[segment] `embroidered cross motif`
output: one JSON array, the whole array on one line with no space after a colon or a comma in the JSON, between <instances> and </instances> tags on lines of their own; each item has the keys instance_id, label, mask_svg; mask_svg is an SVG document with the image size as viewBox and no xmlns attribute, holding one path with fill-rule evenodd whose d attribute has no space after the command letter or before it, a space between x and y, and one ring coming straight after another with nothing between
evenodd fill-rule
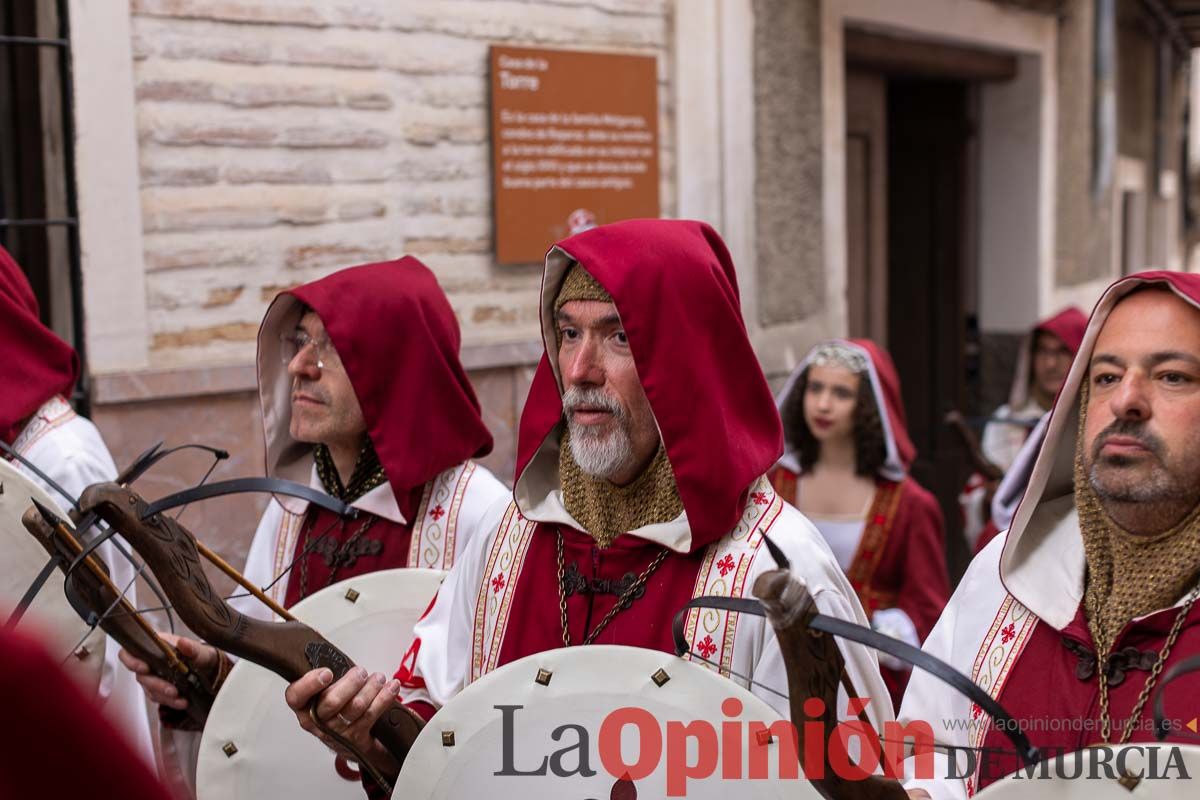
<instances>
[{"instance_id":1,"label":"embroidered cross motif","mask_svg":"<svg viewBox=\"0 0 1200 800\"><path fill-rule=\"evenodd\" d=\"M753 502L757 505L765 505L769 504L769 501L767 493L762 491L752 493Z\"/></svg>"},{"instance_id":2,"label":"embroidered cross motif","mask_svg":"<svg viewBox=\"0 0 1200 800\"><path fill-rule=\"evenodd\" d=\"M982 712L982 708L977 704L972 703L972 719L978 719Z\"/></svg>"},{"instance_id":3,"label":"embroidered cross motif","mask_svg":"<svg viewBox=\"0 0 1200 800\"><path fill-rule=\"evenodd\" d=\"M706 635L704 639L697 644L697 651L702 658L706 659L710 659L717 650L715 643L713 643L711 636Z\"/></svg>"},{"instance_id":4,"label":"embroidered cross motif","mask_svg":"<svg viewBox=\"0 0 1200 800\"><path fill-rule=\"evenodd\" d=\"M430 510L429 515L436 521L440 519L446 513L440 504Z\"/></svg>"},{"instance_id":5,"label":"embroidered cross motif","mask_svg":"<svg viewBox=\"0 0 1200 800\"><path fill-rule=\"evenodd\" d=\"M1015 623L1011 623L1001 630L1001 636L1002 644L1006 644L1015 638Z\"/></svg>"},{"instance_id":6,"label":"embroidered cross motif","mask_svg":"<svg viewBox=\"0 0 1200 800\"><path fill-rule=\"evenodd\" d=\"M736 565L731 555L732 554L726 554L722 560L718 562L716 566L722 577L724 577L735 568Z\"/></svg>"},{"instance_id":7,"label":"embroidered cross motif","mask_svg":"<svg viewBox=\"0 0 1200 800\"><path fill-rule=\"evenodd\" d=\"M502 591L506 583L504 576L502 572L499 572L492 578L491 583L492 589L494 594L497 594Z\"/></svg>"}]
</instances>

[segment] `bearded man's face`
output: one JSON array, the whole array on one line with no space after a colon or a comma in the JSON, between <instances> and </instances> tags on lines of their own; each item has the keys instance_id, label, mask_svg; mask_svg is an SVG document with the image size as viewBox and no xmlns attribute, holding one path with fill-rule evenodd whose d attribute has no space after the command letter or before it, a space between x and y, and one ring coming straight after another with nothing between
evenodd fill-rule
<instances>
[{"instance_id":1,"label":"bearded man's face","mask_svg":"<svg viewBox=\"0 0 1200 800\"><path fill-rule=\"evenodd\" d=\"M560 341L557 357L563 388L563 413L568 426L573 458L584 472L624 486L637 477L657 450L660 439L653 413L641 383L617 309L613 303L590 300L574 300L563 304L555 319Z\"/></svg>"},{"instance_id":2,"label":"bearded man's face","mask_svg":"<svg viewBox=\"0 0 1200 800\"><path fill-rule=\"evenodd\" d=\"M1200 311L1169 291L1147 290L1126 297L1113 309L1099 334L1089 367L1089 392L1085 427L1084 466L1091 486L1115 520L1131 520L1134 532L1151 533L1155 527L1164 530L1182 518L1200 499Z\"/></svg>"}]
</instances>

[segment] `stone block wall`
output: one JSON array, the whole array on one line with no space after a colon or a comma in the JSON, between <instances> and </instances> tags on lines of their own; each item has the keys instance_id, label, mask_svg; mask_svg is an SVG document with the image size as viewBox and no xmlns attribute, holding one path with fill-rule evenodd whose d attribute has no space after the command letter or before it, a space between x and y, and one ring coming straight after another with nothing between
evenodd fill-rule
<instances>
[{"instance_id":1,"label":"stone block wall","mask_svg":"<svg viewBox=\"0 0 1200 800\"><path fill-rule=\"evenodd\" d=\"M488 49L491 43L652 54L658 58L663 214L670 216L674 207L672 96L670 86L670 3L665 0L587 0L516 2L341 0L298 2L248 0L133 0L131 10L151 368L250 362L258 319L277 290L318 277L336 268L410 253L424 260L438 275L458 315L466 344L535 339L538 267L497 267L492 254Z\"/></svg>"},{"instance_id":2,"label":"stone block wall","mask_svg":"<svg viewBox=\"0 0 1200 800\"><path fill-rule=\"evenodd\" d=\"M493 255L488 49L493 44L633 53L657 57L662 215L675 213L674 114L672 47L673 1L657 0L129 0L146 291L148 370L94 375L92 414L121 465L155 442L205 442L232 452L213 480L261 473L262 445L253 369L254 343L261 316L276 292L350 265L412 254L428 264L446 290L463 332L464 358L497 445L484 464L510 483L518 418L540 350L536 308L541 265L498 266ZM240 566L265 498L237 497L195 505L183 519L232 563ZM160 465L140 486L152 498L191 485L203 475L204 459L182 456Z\"/></svg>"}]
</instances>

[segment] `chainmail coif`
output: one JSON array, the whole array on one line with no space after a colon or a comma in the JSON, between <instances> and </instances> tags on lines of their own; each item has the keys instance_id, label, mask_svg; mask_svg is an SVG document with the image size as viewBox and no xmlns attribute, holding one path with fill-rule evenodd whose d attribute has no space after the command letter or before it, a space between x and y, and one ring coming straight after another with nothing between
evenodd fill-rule
<instances>
[{"instance_id":1,"label":"chainmail coif","mask_svg":"<svg viewBox=\"0 0 1200 800\"><path fill-rule=\"evenodd\" d=\"M657 453L638 478L623 487L585 473L571 455L569 431L563 430L560 446L559 471L564 506L568 512L596 542L602 548L607 548L620 534L652 524L668 522L677 518L684 510L665 447L660 443Z\"/></svg>"},{"instance_id":2,"label":"chainmail coif","mask_svg":"<svg viewBox=\"0 0 1200 800\"><path fill-rule=\"evenodd\" d=\"M655 455L640 476L627 486L619 487L606 480L587 475L576 462L571 452L569 431L564 427L560 442L559 476L564 505L569 513L601 548L608 547L620 534L652 524L668 522L678 517L684 510L665 447L661 442ZM611 295L578 263L572 263L567 271L554 304L556 313L568 302L581 300L613 303Z\"/></svg>"},{"instance_id":3,"label":"chainmail coif","mask_svg":"<svg viewBox=\"0 0 1200 800\"><path fill-rule=\"evenodd\" d=\"M1088 400L1088 385L1085 380L1081 393L1079 429L1074 464L1074 494L1087 567L1087 574L1084 603L1089 629L1101 658L1108 655L1120 631L1133 619L1174 605L1194 584L1200 567L1200 504L1187 514L1181 522L1165 532L1148 536L1129 533L1110 519L1089 481L1084 463L1086 409Z\"/></svg>"}]
</instances>

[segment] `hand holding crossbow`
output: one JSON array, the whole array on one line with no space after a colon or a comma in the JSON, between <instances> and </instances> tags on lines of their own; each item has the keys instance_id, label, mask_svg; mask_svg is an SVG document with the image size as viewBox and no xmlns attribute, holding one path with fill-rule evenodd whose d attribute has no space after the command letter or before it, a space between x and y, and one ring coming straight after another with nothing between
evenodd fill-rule
<instances>
[{"instance_id":1,"label":"hand holding crossbow","mask_svg":"<svg viewBox=\"0 0 1200 800\"><path fill-rule=\"evenodd\" d=\"M230 606L211 586L200 563L201 543L177 521L170 519L127 487L111 483L91 485L79 499L83 510L93 512L121 534L149 565L180 617L198 636L224 651L267 668L292 683L313 672L311 680L328 677L330 682L349 674L362 675L351 659L313 629L298 621L225 564L224 571L269 604L283 622L271 622L250 618ZM372 739L380 744L382 751L365 751L362 741L352 741L330 727L314 697L307 710L310 724L346 750L382 786L390 792L390 778L396 772L423 725L421 718L392 700L370 729Z\"/></svg>"},{"instance_id":2,"label":"hand holding crossbow","mask_svg":"<svg viewBox=\"0 0 1200 800\"><path fill-rule=\"evenodd\" d=\"M156 631L124 596L130 585L119 587L111 580L109 566L94 552L100 542L85 539L98 521L97 516L80 512L78 502L39 469L18 454L10 454L64 497L73 507L70 525L37 501L23 516L21 523L50 556L50 560L13 611L7 623L10 627L18 624L24 612L55 568L65 572L64 590L71 605L92 630L99 627L123 648L141 660L187 701L187 722L191 727L201 728L214 698L214 688L208 679L194 670L167 638ZM115 479L122 485L134 481L173 450L162 450L161 442L143 453ZM141 575L141 566L121 543L115 542L117 552L130 560ZM149 575L144 575L151 589L161 597L160 591Z\"/></svg>"}]
</instances>

